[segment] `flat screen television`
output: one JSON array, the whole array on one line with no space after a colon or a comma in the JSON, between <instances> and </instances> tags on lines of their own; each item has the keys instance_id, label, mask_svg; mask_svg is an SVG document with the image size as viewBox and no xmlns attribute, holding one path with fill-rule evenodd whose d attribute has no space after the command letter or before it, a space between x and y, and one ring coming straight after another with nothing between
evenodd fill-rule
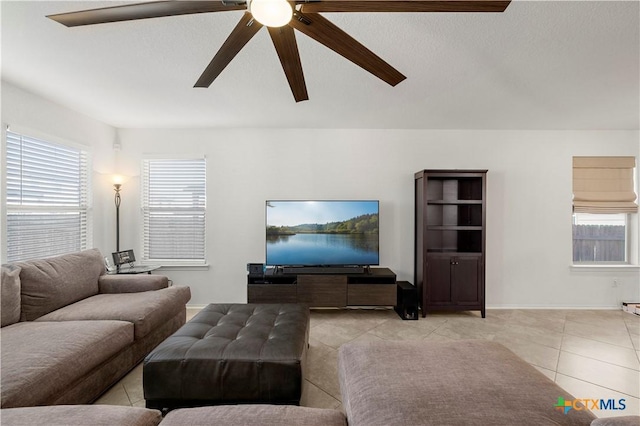
<instances>
[{"instance_id":1,"label":"flat screen television","mask_svg":"<svg viewBox=\"0 0 640 426\"><path fill-rule=\"evenodd\" d=\"M293 266L297 267L316 266L366 266L379 265L379 201L375 200L272 200L266 202L266 264L272 266Z\"/></svg>"}]
</instances>

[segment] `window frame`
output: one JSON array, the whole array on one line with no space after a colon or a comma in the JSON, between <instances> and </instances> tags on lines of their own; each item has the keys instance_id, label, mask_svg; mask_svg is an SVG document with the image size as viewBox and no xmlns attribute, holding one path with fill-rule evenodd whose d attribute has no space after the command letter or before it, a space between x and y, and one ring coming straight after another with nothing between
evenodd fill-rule
<instances>
[{"instance_id":1,"label":"window frame","mask_svg":"<svg viewBox=\"0 0 640 426\"><path fill-rule=\"evenodd\" d=\"M207 199L206 195L207 189L207 160L205 155L192 155L190 156L147 156L142 159L141 164L141 168L140 213L142 228L140 244L141 250L140 263L146 265L154 265L161 266L165 269L170 269L174 267L178 269L190 268L199 269L202 267L208 267L207 258L207 237L206 233L207 227ZM204 188L204 201L202 209L202 213L204 218L202 230L203 238L203 244L202 259L168 258L154 258L150 257L149 249L146 242L148 229L147 215L151 208L147 204L149 185L149 170L146 164L156 161L197 161L201 159L204 163L204 174L203 178Z\"/></svg>"},{"instance_id":2,"label":"window frame","mask_svg":"<svg viewBox=\"0 0 640 426\"><path fill-rule=\"evenodd\" d=\"M55 256L82 250L93 248L93 200L92 151L90 147L26 128L20 128L2 123L2 171L0 181L2 186L1 199L2 215L0 230L2 237L0 259L4 262L15 262ZM10 182L8 172L8 153L10 136L33 140L48 147L74 151L78 154L79 163L81 167L77 184L79 188L78 197L80 202L76 205L48 204L15 204L9 203L8 186ZM9 231L10 225L9 216L13 213L44 213L71 213L75 212L84 217L81 222L78 235L77 245L69 251L57 250L52 252L44 250L34 255L23 258L9 258Z\"/></svg>"},{"instance_id":3,"label":"window frame","mask_svg":"<svg viewBox=\"0 0 640 426\"><path fill-rule=\"evenodd\" d=\"M631 248L631 241L632 237L630 227L632 213L611 213L611 215L622 216L624 217L624 232L625 236L624 245L624 260L618 261L577 261L572 257L573 266L617 266L632 265L630 252ZM583 216L584 215L589 215L590 213L573 212L572 217L572 228L576 223L577 215ZM572 230L572 252L575 247L575 239L573 235L573 228ZM598 214L598 216L604 216L609 214Z\"/></svg>"},{"instance_id":4,"label":"window frame","mask_svg":"<svg viewBox=\"0 0 640 426\"><path fill-rule=\"evenodd\" d=\"M571 229L571 261L569 266L571 271L578 272L623 272L640 271L640 213L622 213L626 215L625 234L625 262L577 262L573 261L573 232ZM633 173L633 185L635 193L639 194L638 189L638 185L640 173L640 167L636 166ZM571 213L571 223L573 226L575 213ZM638 162L638 157L634 155L629 155L635 157Z\"/></svg>"}]
</instances>

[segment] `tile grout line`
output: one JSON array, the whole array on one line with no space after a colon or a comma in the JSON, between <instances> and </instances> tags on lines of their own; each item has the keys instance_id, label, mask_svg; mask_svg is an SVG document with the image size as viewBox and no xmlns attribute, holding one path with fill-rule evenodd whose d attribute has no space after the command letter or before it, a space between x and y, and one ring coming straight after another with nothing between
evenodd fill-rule
<instances>
[{"instance_id":1,"label":"tile grout line","mask_svg":"<svg viewBox=\"0 0 640 426\"><path fill-rule=\"evenodd\" d=\"M574 377L570 375L562 373L557 373L563 376L571 378L571 379L586 383L591 385L605 389L624 395L631 397L631 398L640 399L640 397L632 395L628 393L618 389L616 389L586 380L585 380L581 378Z\"/></svg>"},{"instance_id":2,"label":"tile grout line","mask_svg":"<svg viewBox=\"0 0 640 426\"><path fill-rule=\"evenodd\" d=\"M636 372L640 373L640 366L639 364L638 369L618 364L601 359L592 357L592 356L582 354L574 352L570 350L564 350L564 352L574 355L589 359L607 364L617 367L628 369ZM634 350L629 349L632 351Z\"/></svg>"},{"instance_id":3,"label":"tile grout line","mask_svg":"<svg viewBox=\"0 0 640 426\"><path fill-rule=\"evenodd\" d=\"M340 405L342 405L342 402L329 393L319 386L311 381L307 378L308 379L304 379L314 386L324 394L329 397L335 401Z\"/></svg>"},{"instance_id":4,"label":"tile grout line","mask_svg":"<svg viewBox=\"0 0 640 426\"><path fill-rule=\"evenodd\" d=\"M559 352L554 374L554 382L556 382L558 374L558 370L560 359L562 355L565 336L566 326L567 321L566 314L565 314L563 319L563 323L561 337Z\"/></svg>"},{"instance_id":5,"label":"tile grout line","mask_svg":"<svg viewBox=\"0 0 640 426\"><path fill-rule=\"evenodd\" d=\"M129 392L127 391L126 386L125 387L123 383L122 385L121 385L124 391L126 396L129 401L129 405L133 407L133 403L130 396L129 397Z\"/></svg>"}]
</instances>

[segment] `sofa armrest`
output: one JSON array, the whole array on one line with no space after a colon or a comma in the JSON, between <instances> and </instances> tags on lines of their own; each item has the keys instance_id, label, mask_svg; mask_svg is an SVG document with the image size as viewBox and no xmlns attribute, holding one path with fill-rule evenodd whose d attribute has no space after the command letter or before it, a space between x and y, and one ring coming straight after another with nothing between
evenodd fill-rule
<instances>
[{"instance_id":1,"label":"sofa armrest","mask_svg":"<svg viewBox=\"0 0 640 426\"><path fill-rule=\"evenodd\" d=\"M121 275L101 275L99 278L99 293L103 294L110 293L131 293L157 290L168 287L169 279L165 276L158 275L140 274L133 275L127 274Z\"/></svg>"}]
</instances>

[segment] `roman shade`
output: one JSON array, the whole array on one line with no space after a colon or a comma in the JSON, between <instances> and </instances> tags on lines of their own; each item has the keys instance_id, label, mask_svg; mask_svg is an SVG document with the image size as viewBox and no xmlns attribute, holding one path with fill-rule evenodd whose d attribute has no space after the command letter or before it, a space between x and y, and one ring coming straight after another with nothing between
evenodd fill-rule
<instances>
[{"instance_id":1,"label":"roman shade","mask_svg":"<svg viewBox=\"0 0 640 426\"><path fill-rule=\"evenodd\" d=\"M573 157L573 210L577 213L637 213L638 209L636 202L637 196L634 190L634 179L633 175L636 162L635 157Z\"/></svg>"}]
</instances>

